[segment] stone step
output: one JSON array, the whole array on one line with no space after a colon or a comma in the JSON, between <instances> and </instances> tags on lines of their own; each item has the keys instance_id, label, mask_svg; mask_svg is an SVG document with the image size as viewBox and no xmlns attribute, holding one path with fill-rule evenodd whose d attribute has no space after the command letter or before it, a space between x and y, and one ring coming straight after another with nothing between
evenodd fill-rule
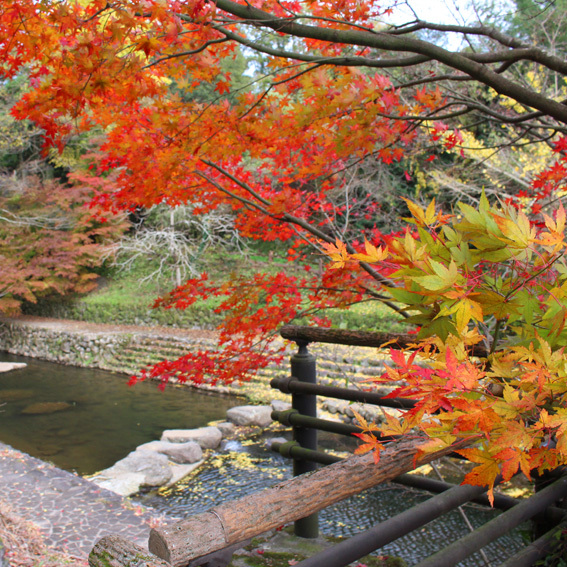
<instances>
[{"instance_id":1,"label":"stone step","mask_svg":"<svg viewBox=\"0 0 567 567\"><path fill-rule=\"evenodd\" d=\"M190 348L184 349L163 349L159 348L147 349L140 349L128 346L116 353L118 356L130 358L135 357L154 358L159 356L161 360L168 359L172 360L175 359L180 358L189 354L199 352L199 350Z\"/></svg>"},{"instance_id":2,"label":"stone step","mask_svg":"<svg viewBox=\"0 0 567 567\"><path fill-rule=\"evenodd\" d=\"M142 335L135 338L136 342L140 344L161 345L177 345L181 346L188 345L207 345L212 346L216 345L216 341L209 338L187 337L165 336Z\"/></svg>"}]
</instances>

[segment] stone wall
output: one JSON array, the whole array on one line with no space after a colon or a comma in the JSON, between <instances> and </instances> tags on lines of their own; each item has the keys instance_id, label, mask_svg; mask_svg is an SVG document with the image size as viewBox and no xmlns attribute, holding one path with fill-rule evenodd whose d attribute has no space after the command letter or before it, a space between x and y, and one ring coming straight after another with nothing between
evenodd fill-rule
<instances>
[{"instance_id":1,"label":"stone wall","mask_svg":"<svg viewBox=\"0 0 567 567\"><path fill-rule=\"evenodd\" d=\"M87 333L81 334L53 329L23 325L7 321L0 321L0 349L13 354L41 359L62 364L84 367L93 367L105 369L112 369L115 364L115 353L127 345L131 337L118 335L104 334L99 335Z\"/></svg>"},{"instance_id":2,"label":"stone wall","mask_svg":"<svg viewBox=\"0 0 567 567\"><path fill-rule=\"evenodd\" d=\"M179 357L193 349L213 346L213 341L204 339L194 339L174 336L164 337L148 332L131 333L118 331L92 332L81 330L67 330L64 325L59 325L55 322L36 324L27 321L0 319L0 350L22 356L27 356L66 365L96 368L129 374L135 373L142 367L165 359Z\"/></svg>"}]
</instances>

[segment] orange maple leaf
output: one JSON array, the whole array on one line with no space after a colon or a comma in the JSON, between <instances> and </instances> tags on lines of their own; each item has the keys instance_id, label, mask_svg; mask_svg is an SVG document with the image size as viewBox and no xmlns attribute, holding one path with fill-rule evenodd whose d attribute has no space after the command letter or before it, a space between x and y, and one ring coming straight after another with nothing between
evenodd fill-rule
<instances>
[{"instance_id":1,"label":"orange maple leaf","mask_svg":"<svg viewBox=\"0 0 567 567\"><path fill-rule=\"evenodd\" d=\"M500 471L500 461L487 451L479 448L460 449L457 452L469 460L479 464L464 477L463 484L469 484L477 486L488 486L487 495L492 506L494 502L494 493L493 493L495 481Z\"/></svg>"},{"instance_id":2,"label":"orange maple leaf","mask_svg":"<svg viewBox=\"0 0 567 567\"><path fill-rule=\"evenodd\" d=\"M329 243L323 243L322 246L325 252L333 261L331 265L331 269L339 269L345 267L348 262L349 262L350 258L346 248L346 245L337 238L335 244Z\"/></svg>"}]
</instances>

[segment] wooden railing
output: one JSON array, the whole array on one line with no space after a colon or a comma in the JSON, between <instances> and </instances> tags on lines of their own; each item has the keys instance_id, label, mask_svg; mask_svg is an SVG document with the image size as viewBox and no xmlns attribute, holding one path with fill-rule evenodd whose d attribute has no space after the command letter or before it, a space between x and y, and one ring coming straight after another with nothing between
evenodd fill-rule
<instances>
[{"instance_id":1,"label":"wooden railing","mask_svg":"<svg viewBox=\"0 0 567 567\"><path fill-rule=\"evenodd\" d=\"M390 480L405 472L412 470L416 465L415 461L419 440L393 442L382 454L379 465L375 464L372 455L354 456L306 475L297 477L246 497L226 503L166 527L152 530L149 540L149 548L152 554L145 559L148 565L165 565L159 561L164 560L175 567L183 567L198 558L258 535L301 518L369 488ZM124 540L110 536L97 543L89 559L90 565L102 567L109 558L117 561L116 565L128 565L128 563L118 563L130 557ZM424 456L417 461L417 467L452 452L453 447ZM136 558L140 552L138 547L132 547L131 556Z\"/></svg>"},{"instance_id":2,"label":"wooden railing","mask_svg":"<svg viewBox=\"0 0 567 567\"><path fill-rule=\"evenodd\" d=\"M316 470L317 453L315 428L323 422L315 417L314 406L319 388L326 388L325 395L333 395L326 386L315 385L315 359L307 350L307 345L314 341L367 346L378 346L393 339L393 335L352 333L309 328L285 327L281 335L297 342L300 351L291 358L292 377L274 385L293 394L294 441L304 453L292 455L295 459L294 473L303 473L290 480L243 498L225 503L166 527L152 530L149 539L149 552L117 536L107 536L96 544L89 557L91 567L125 566L134 567L179 567L205 565L211 556L228 548L237 548L249 539L286 524L299 521L301 535L315 534L316 522L300 523L326 507L384 482L406 478L406 482L413 482L406 473L421 465L447 455L464 446L463 442L433 453L419 456L418 448L422 440L418 438L393 440L382 453L379 464L375 463L372 455L352 456ZM551 521L552 529L542 538L503 565L517 567L529 566L546 553L546 546L564 526L565 510L553 508L553 503L567 496L567 476L560 476L553 483L524 502L501 496L496 503L507 511L479 529L423 562L418 567L449 567L527 519L537 515ZM423 503L332 548L300 563L297 567L341 567L357 559L467 502L484 497L485 487L453 486L428 479L427 488L440 493ZM398 336L399 346L405 346L410 339ZM374 403L382 401L379 396Z\"/></svg>"}]
</instances>

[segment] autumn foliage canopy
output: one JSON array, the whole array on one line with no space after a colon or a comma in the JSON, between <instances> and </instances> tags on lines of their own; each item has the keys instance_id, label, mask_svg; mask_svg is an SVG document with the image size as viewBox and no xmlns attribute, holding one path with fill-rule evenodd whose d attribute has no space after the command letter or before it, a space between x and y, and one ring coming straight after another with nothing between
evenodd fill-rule
<instances>
[{"instance_id":1,"label":"autumn foliage canopy","mask_svg":"<svg viewBox=\"0 0 567 567\"><path fill-rule=\"evenodd\" d=\"M387 24L392 8L388 2L310 1L95 0L4 0L0 9L0 71L6 79L27 72L31 89L13 109L15 117L31 119L43 129L49 145L60 148L80 133L95 131L105 138L81 183L99 184L112 173L112 185L97 193L96 204L110 211L191 203L196 214L230 206L242 236L289 244L288 260L296 263L312 248L330 257L323 274L284 272L216 285L204 275L177 288L157 302L162 306L183 308L204 297L221 296L220 312L226 312L218 352L198 352L147 370L145 375L196 381L242 379L275 357L267 347L281 323L303 316L320 325L319 310L374 299L401 313L417 331L415 348L407 352L392 351L393 365L380 380L399 383L394 395L418 399L418 405L401 420L389 419L382 433L407 433L417 427L433 438L429 449L461 439L477 440L475 447L462 451L478 465L467 481L490 485L500 470L506 479L518 471L546 470L567 463L567 365L562 351L567 342L567 269L564 262L565 211L556 202L564 193L567 168L567 112L557 80L563 86L567 68L564 58L489 26L437 25L410 18L405 24ZM365 212L356 232L348 227L356 202L332 198L346 186L349 173L369 162L392 166L409 185L438 161L471 160L468 151L486 147L541 146L547 150L528 187L502 193L499 203L490 188L467 203L407 200L407 228L395 234L384 233ZM240 52L262 54L264 71L260 78L250 63L250 85L235 91L225 63ZM477 49L450 49L422 38L421 31L459 34L479 41ZM214 84L216 99L204 101L193 94L202 83ZM365 449L381 449L368 426Z\"/></svg>"}]
</instances>

